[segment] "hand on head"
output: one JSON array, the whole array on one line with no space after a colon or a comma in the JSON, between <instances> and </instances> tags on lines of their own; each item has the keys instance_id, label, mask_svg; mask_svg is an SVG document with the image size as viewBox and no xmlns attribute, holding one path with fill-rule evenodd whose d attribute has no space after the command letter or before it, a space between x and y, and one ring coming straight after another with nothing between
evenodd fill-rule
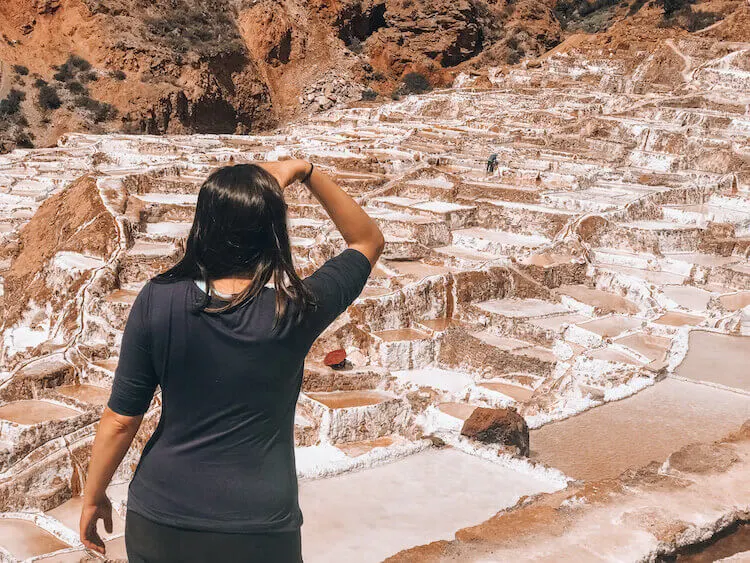
<instances>
[{"instance_id":1,"label":"hand on head","mask_svg":"<svg viewBox=\"0 0 750 563\"><path fill-rule=\"evenodd\" d=\"M274 176L281 187L283 189L295 182L302 180L310 169L310 164L306 161L297 159L269 162L262 162L256 163Z\"/></svg>"}]
</instances>

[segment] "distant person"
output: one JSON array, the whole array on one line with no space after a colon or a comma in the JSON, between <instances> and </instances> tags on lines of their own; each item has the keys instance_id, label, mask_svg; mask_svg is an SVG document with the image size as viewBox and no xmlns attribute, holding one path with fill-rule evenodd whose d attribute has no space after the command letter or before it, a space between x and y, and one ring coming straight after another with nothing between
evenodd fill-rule
<instances>
[{"instance_id":1,"label":"distant person","mask_svg":"<svg viewBox=\"0 0 750 563\"><path fill-rule=\"evenodd\" d=\"M498 153L492 153L487 161L486 168L487 174L493 174L497 167Z\"/></svg>"},{"instance_id":2,"label":"distant person","mask_svg":"<svg viewBox=\"0 0 750 563\"><path fill-rule=\"evenodd\" d=\"M362 208L326 175L306 161L292 160L283 162L227 166L212 173L200 188L195 216L183 257L173 268L149 281L135 300L126 325L112 391L98 429L89 466L80 525L80 537L85 546L104 554L104 544L96 529L99 518L111 532L112 507L104 491L129 448L158 385L161 389L162 411L158 427L144 449L129 490L125 537L129 563L250 562L284 563L301 561L300 514L294 452L295 407L301 386L305 357L317 336L358 297L385 243L380 229ZM349 247L302 280L293 266L283 189L295 181L303 182L324 207Z\"/></svg>"}]
</instances>

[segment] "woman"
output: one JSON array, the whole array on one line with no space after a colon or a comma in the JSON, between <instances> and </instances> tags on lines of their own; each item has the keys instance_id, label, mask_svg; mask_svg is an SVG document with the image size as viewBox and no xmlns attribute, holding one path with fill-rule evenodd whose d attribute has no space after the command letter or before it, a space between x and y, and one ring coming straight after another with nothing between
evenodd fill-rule
<instances>
[{"instance_id":1,"label":"woman","mask_svg":"<svg viewBox=\"0 0 750 563\"><path fill-rule=\"evenodd\" d=\"M127 321L110 399L100 422L89 466L80 525L81 541L89 548L104 554L104 544L96 530L98 520L103 518L106 531L112 531L112 509L104 491L132 442L158 384L162 392L162 414L157 428L145 448L129 489L125 539L130 562L301 562L300 526L293 432L296 401L301 387L304 358L318 335L357 298L385 244L378 226L355 201L324 174L305 161L292 161L231 166L214 171L200 188L195 217L182 260L170 270L147 283L136 298ZM282 189L295 181L302 181L322 204L349 247L302 281L293 268Z\"/></svg>"}]
</instances>

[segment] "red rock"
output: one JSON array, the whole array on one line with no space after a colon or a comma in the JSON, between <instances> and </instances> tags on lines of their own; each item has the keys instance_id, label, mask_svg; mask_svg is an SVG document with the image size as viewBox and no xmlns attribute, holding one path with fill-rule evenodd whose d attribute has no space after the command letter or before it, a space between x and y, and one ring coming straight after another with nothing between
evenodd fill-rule
<instances>
[{"instance_id":1,"label":"red rock","mask_svg":"<svg viewBox=\"0 0 750 563\"><path fill-rule=\"evenodd\" d=\"M464 423L460 434L484 443L495 443L515 446L521 455L529 456L529 430L524 418L514 409L497 408L499 409L477 407Z\"/></svg>"},{"instance_id":2,"label":"red rock","mask_svg":"<svg viewBox=\"0 0 750 563\"><path fill-rule=\"evenodd\" d=\"M346 351L343 349L338 349L328 353L324 359L324 364L330 367L337 368L343 367L346 361Z\"/></svg>"}]
</instances>

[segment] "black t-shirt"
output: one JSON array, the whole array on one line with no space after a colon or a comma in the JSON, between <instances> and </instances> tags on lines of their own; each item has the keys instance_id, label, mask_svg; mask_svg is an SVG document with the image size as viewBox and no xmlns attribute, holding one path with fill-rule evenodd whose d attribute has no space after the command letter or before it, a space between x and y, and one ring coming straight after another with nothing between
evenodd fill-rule
<instances>
[{"instance_id":1,"label":"black t-shirt","mask_svg":"<svg viewBox=\"0 0 750 563\"><path fill-rule=\"evenodd\" d=\"M158 522L188 529L230 532L277 532L297 530L301 524L294 456L294 429L295 407L302 381L304 359L317 336L359 296L372 269L367 258L358 250L348 249L328 261L304 281L316 298L316 307L308 311L300 323L284 323L274 330L275 290L267 287L256 297L235 310L221 314L193 313L194 304L206 296L193 280L145 284L132 307L123 336L120 356L108 405L116 413L133 417L147 411L157 385L162 389L162 411L159 425L145 448L129 489L128 509Z\"/></svg>"}]
</instances>

